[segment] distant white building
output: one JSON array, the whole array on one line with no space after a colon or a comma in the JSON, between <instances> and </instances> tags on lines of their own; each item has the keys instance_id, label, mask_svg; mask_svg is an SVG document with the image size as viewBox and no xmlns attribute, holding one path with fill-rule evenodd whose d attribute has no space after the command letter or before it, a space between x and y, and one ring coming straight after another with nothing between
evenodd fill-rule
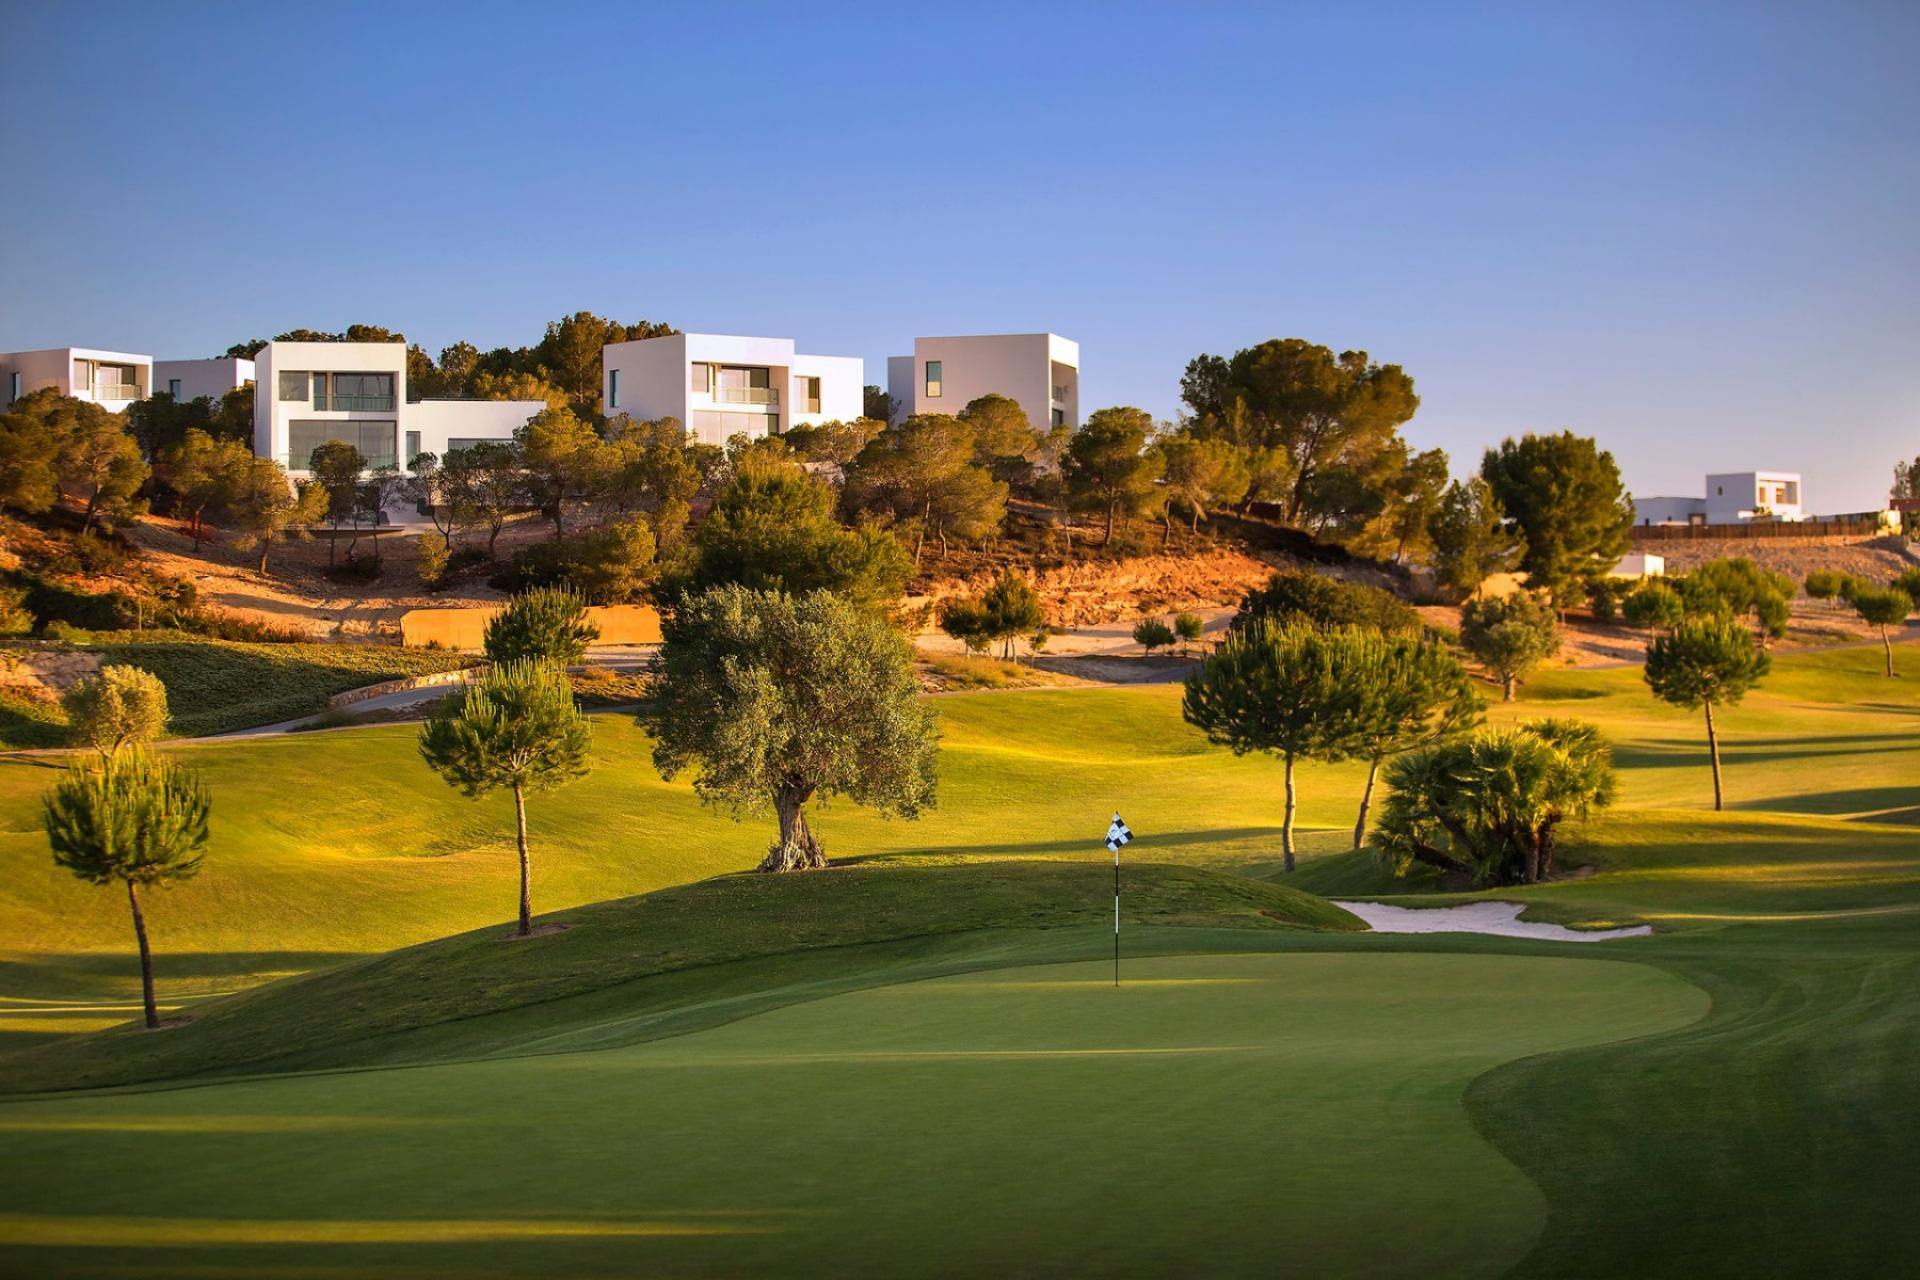
<instances>
[{"instance_id":1,"label":"distant white building","mask_svg":"<svg viewBox=\"0 0 1920 1280\"><path fill-rule=\"evenodd\" d=\"M1003 394L1019 403L1036 431L1058 424L1077 429L1080 424L1079 381L1079 349L1077 343L1051 333L915 338L913 354L888 359L888 392L899 405L895 421L917 414L958 414L971 401L987 394Z\"/></svg>"},{"instance_id":2,"label":"distant white building","mask_svg":"<svg viewBox=\"0 0 1920 1280\"><path fill-rule=\"evenodd\" d=\"M863 414L864 366L861 358L799 354L792 339L692 333L680 333L604 346L602 406L609 418L623 413L637 420L678 419L696 441L719 445L736 435L758 438L797 427L859 418Z\"/></svg>"},{"instance_id":3,"label":"distant white building","mask_svg":"<svg viewBox=\"0 0 1920 1280\"><path fill-rule=\"evenodd\" d=\"M277 460L291 472L306 473L312 451L332 439L357 446L371 467L408 467L423 451L440 455L481 442L503 442L546 406L545 401L423 400L409 403L406 397L406 346L400 342L345 343L274 341L256 355L255 454Z\"/></svg>"},{"instance_id":4,"label":"distant white building","mask_svg":"<svg viewBox=\"0 0 1920 1280\"><path fill-rule=\"evenodd\" d=\"M1690 524L1736 524L1759 519L1793 522L1805 520L1801 474L1767 471L1707 475L1705 497L1683 497L1661 496L1634 499L1637 525Z\"/></svg>"},{"instance_id":5,"label":"distant white building","mask_svg":"<svg viewBox=\"0 0 1920 1280\"><path fill-rule=\"evenodd\" d=\"M153 362L152 394L169 394L179 404L204 397L218 403L226 394L253 381L255 377L255 362L250 359L231 357L209 359L165 360Z\"/></svg>"},{"instance_id":6,"label":"distant white building","mask_svg":"<svg viewBox=\"0 0 1920 1280\"><path fill-rule=\"evenodd\" d=\"M33 391L52 386L62 394L97 403L113 412L122 412L133 402L151 394L153 361L150 356L99 349L70 347L0 354L0 409Z\"/></svg>"}]
</instances>

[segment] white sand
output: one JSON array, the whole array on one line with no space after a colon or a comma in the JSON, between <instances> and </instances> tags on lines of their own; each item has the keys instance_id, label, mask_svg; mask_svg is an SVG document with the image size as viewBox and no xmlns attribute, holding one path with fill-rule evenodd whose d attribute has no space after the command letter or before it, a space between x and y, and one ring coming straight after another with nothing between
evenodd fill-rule
<instances>
[{"instance_id":1,"label":"white sand","mask_svg":"<svg viewBox=\"0 0 1920 1280\"><path fill-rule=\"evenodd\" d=\"M1651 926L1601 930L1576 930L1554 923L1519 921L1524 904L1490 901L1438 908L1408 908L1373 902L1339 901L1335 903L1366 922L1374 931L1385 933L1420 933L1463 932L1568 942L1594 942L1652 934Z\"/></svg>"}]
</instances>

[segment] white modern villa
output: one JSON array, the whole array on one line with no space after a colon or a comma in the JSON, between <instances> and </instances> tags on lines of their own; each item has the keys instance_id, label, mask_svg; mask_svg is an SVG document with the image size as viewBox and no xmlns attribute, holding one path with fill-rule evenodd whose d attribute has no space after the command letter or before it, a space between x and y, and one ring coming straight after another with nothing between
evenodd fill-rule
<instances>
[{"instance_id":1,"label":"white modern villa","mask_svg":"<svg viewBox=\"0 0 1920 1280\"><path fill-rule=\"evenodd\" d=\"M332 439L357 446L371 467L406 467L424 451L440 455L481 442L503 442L547 405L542 401L424 400L409 403L406 396L406 346L400 342L271 342L256 355L255 453L278 461L294 474L306 473L313 450Z\"/></svg>"},{"instance_id":2,"label":"white modern villa","mask_svg":"<svg viewBox=\"0 0 1920 1280\"><path fill-rule=\"evenodd\" d=\"M888 393L898 404L896 421L916 414L958 414L972 400L988 394L1003 394L1019 403L1035 430L1062 425L1076 429L1080 424L1079 385L1079 349L1077 343L1051 333L915 338L913 354L888 359Z\"/></svg>"},{"instance_id":3,"label":"white modern villa","mask_svg":"<svg viewBox=\"0 0 1920 1280\"><path fill-rule=\"evenodd\" d=\"M1731 525L1762 519L1794 523L1806 519L1802 498L1802 477L1799 473L1751 471L1739 473L1710 474L1706 477L1704 497L1659 496L1635 499L1636 524L1645 526L1677 524Z\"/></svg>"},{"instance_id":4,"label":"white modern villa","mask_svg":"<svg viewBox=\"0 0 1920 1280\"><path fill-rule=\"evenodd\" d=\"M606 345L602 353L602 406L609 417L625 414L637 420L678 419L695 441L722 445L735 434L757 438L801 426L859 418L863 413L864 367L861 358L797 354L793 339L693 333L684 333Z\"/></svg>"},{"instance_id":5,"label":"white modern villa","mask_svg":"<svg viewBox=\"0 0 1920 1280\"><path fill-rule=\"evenodd\" d=\"M175 402L184 403L204 397L218 403L226 394L255 380L254 360L232 357L209 359L165 360L153 362L152 394L169 394Z\"/></svg>"},{"instance_id":6,"label":"white modern villa","mask_svg":"<svg viewBox=\"0 0 1920 1280\"><path fill-rule=\"evenodd\" d=\"M97 403L113 412L121 412L136 400L147 398L152 388L153 362L150 356L99 349L72 347L0 354L0 409L35 390L51 387L68 396Z\"/></svg>"}]
</instances>

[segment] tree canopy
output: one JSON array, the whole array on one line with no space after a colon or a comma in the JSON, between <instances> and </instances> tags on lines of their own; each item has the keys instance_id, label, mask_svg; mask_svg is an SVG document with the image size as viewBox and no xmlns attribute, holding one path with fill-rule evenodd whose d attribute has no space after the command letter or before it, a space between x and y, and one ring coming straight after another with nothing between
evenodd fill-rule
<instances>
[{"instance_id":1,"label":"tree canopy","mask_svg":"<svg viewBox=\"0 0 1920 1280\"><path fill-rule=\"evenodd\" d=\"M1750 631L1735 618L1723 615L1686 619L1649 643L1643 677L1657 699L1688 709L1704 709L1712 770L1715 810L1723 808L1721 767L1714 707L1736 705L1770 670L1770 656L1757 645Z\"/></svg>"},{"instance_id":2,"label":"tree canopy","mask_svg":"<svg viewBox=\"0 0 1920 1280\"><path fill-rule=\"evenodd\" d=\"M911 819L933 805L938 734L934 712L919 700L909 644L883 620L826 591L798 595L727 584L690 598L667 617L652 704L639 717L655 738L654 763L666 780L691 772L695 793L706 803L739 815L773 808L780 828L761 869L782 871L825 866L825 853L806 822L805 805L835 796Z\"/></svg>"},{"instance_id":3,"label":"tree canopy","mask_svg":"<svg viewBox=\"0 0 1920 1280\"><path fill-rule=\"evenodd\" d=\"M1103 546L1111 542L1117 520L1144 512L1152 500L1164 461L1156 454L1147 453L1147 443L1154 424L1149 414L1137 408L1123 407L1096 410L1070 439L1063 463L1067 498L1078 509L1104 514Z\"/></svg>"},{"instance_id":4,"label":"tree canopy","mask_svg":"<svg viewBox=\"0 0 1920 1280\"><path fill-rule=\"evenodd\" d=\"M1517 685L1541 662L1557 653L1562 642L1558 620L1550 602L1543 596L1525 591L1516 591L1504 597L1489 597L1470 601L1462 608L1460 637L1462 646L1500 682L1505 701L1513 701Z\"/></svg>"},{"instance_id":5,"label":"tree canopy","mask_svg":"<svg viewBox=\"0 0 1920 1280\"><path fill-rule=\"evenodd\" d=\"M1546 590L1561 609L1583 597L1589 583L1611 570L1628 547L1635 512L1611 453L1599 449L1593 439L1564 432L1556 435L1529 434L1516 441L1510 438L1485 453L1481 474L1505 515L1514 521L1525 544L1518 562L1533 588Z\"/></svg>"}]
</instances>

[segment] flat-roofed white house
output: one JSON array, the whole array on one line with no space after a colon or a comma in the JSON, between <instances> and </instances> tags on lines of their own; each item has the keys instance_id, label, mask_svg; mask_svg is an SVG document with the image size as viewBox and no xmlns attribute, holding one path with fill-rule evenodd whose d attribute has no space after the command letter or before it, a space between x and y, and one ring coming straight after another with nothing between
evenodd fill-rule
<instances>
[{"instance_id":1,"label":"flat-roofed white house","mask_svg":"<svg viewBox=\"0 0 1920 1280\"><path fill-rule=\"evenodd\" d=\"M481 442L503 442L546 406L544 401L406 400L406 346L400 342L344 343L275 341L256 354L255 454L276 459L292 473L306 473L313 450L332 439L357 446L372 468L409 466L423 451L440 455Z\"/></svg>"},{"instance_id":2,"label":"flat-roofed white house","mask_svg":"<svg viewBox=\"0 0 1920 1280\"><path fill-rule=\"evenodd\" d=\"M1078 343L1051 333L915 338L913 354L888 359L888 393L898 404L896 421L917 414L958 414L971 401L987 394L1003 394L1019 403L1036 431L1060 424L1076 430L1080 424Z\"/></svg>"},{"instance_id":3,"label":"flat-roofed white house","mask_svg":"<svg viewBox=\"0 0 1920 1280\"><path fill-rule=\"evenodd\" d=\"M218 404L223 396L255 380L255 362L250 359L231 357L210 359L162 360L153 362L152 394L169 394L179 404L205 397Z\"/></svg>"},{"instance_id":4,"label":"flat-roofed white house","mask_svg":"<svg viewBox=\"0 0 1920 1280\"><path fill-rule=\"evenodd\" d=\"M693 440L718 446L737 434L755 438L830 421L848 421L862 416L864 400L864 365L861 358L799 354L791 338L683 333L606 345L603 349L602 407L609 418L623 413L637 420L679 419Z\"/></svg>"},{"instance_id":5,"label":"flat-roofed white house","mask_svg":"<svg viewBox=\"0 0 1920 1280\"><path fill-rule=\"evenodd\" d=\"M150 356L99 349L70 347L0 354L0 409L36 390L51 386L67 396L94 402L116 413L125 410L133 401L146 398L151 393L153 361Z\"/></svg>"},{"instance_id":6,"label":"flat-roofed white house","mask_svg":"<svg viewBox=\"0 0 1920 1280\"><path fill-rule=\"evenodd\" d=\"M1799 521L1804 519L1800 473L1751 471L1741 473L1709 474L1706 478L1706 523L1711 524L1730 524L1768 517L1781 521Z\"/></svg>"},{"instance_id":7,"label":"flat-roofed white house","mask_svg":"<svg viewBox=\"0 0 1920 1280\"><path fill-rule=\"evenodd\" d=\"M1763 519L1796 523L1806 518L1802 501L1802 478L1799 473L1751 471L1739 473L1709 474L1705 479L1705 497L1659 496L1634 499L1636 523L1643 526L1695 524L1728 525Z\"/></svg>"}]
</instances>

